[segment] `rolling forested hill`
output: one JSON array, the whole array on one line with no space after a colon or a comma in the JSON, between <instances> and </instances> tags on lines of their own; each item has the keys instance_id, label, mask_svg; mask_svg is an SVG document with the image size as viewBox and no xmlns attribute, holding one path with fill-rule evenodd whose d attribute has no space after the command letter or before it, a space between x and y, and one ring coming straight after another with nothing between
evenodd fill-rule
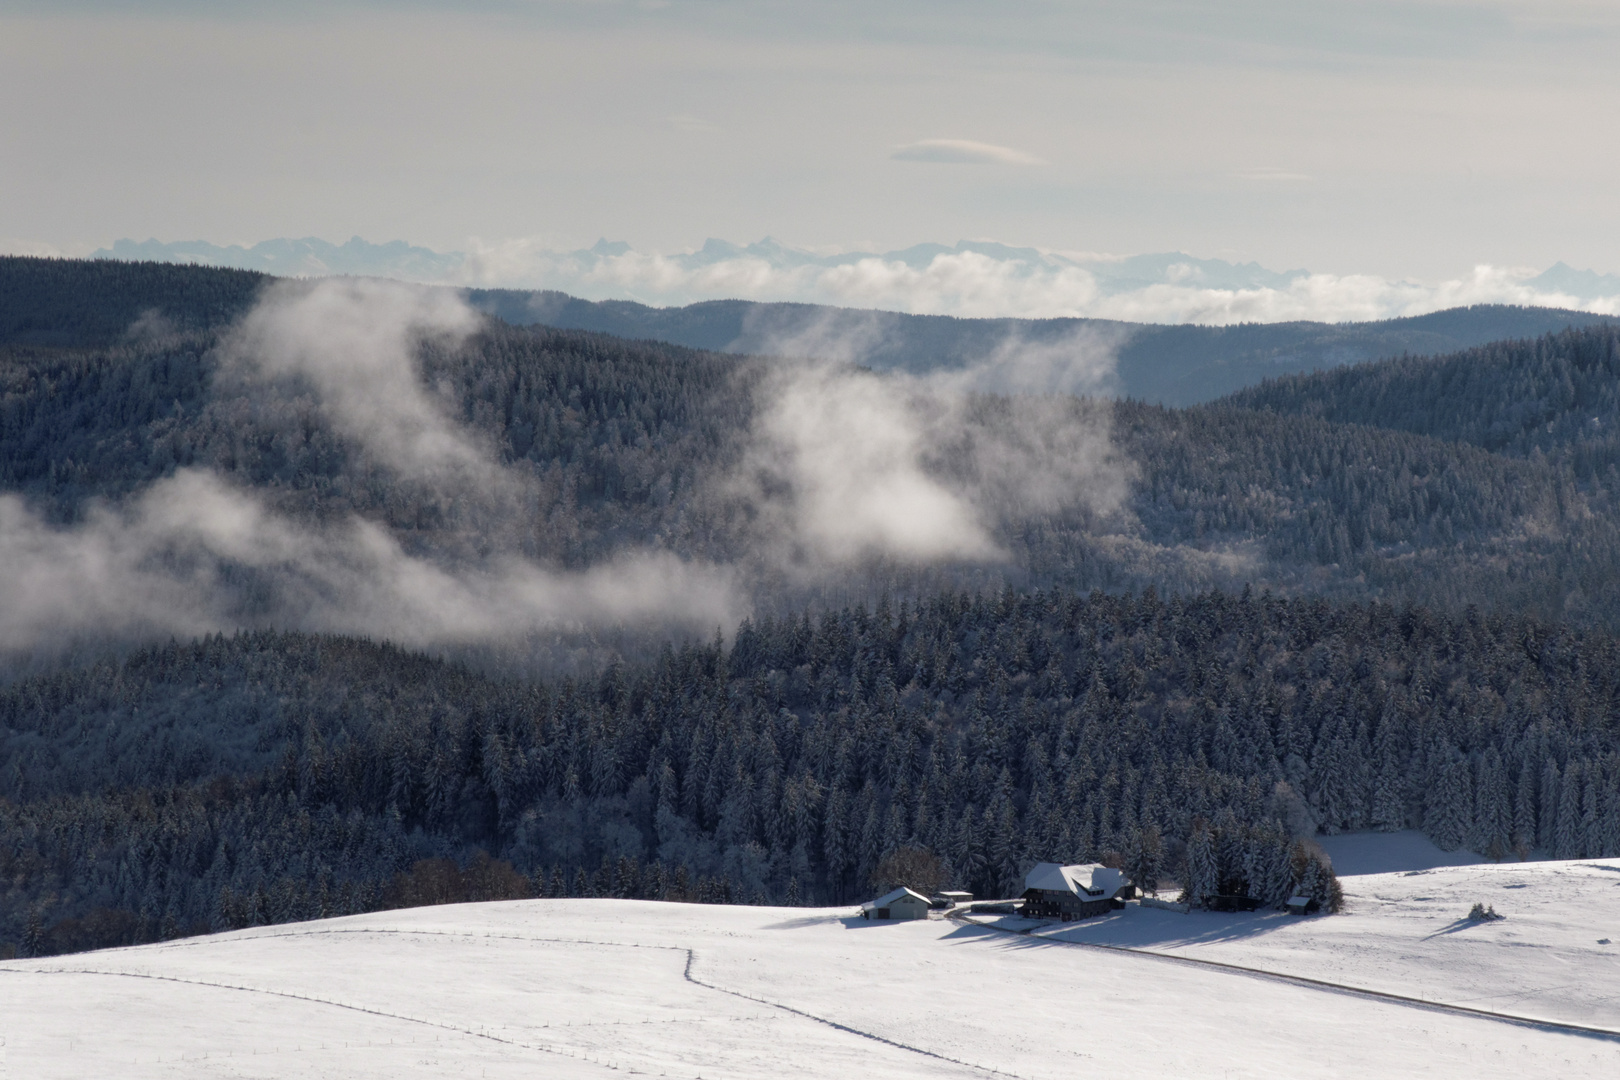
<instances>
[{"instance_id":1,"label":"rolling forested hill","mask_svg":"<svg viewBox=\"0 0 1620 1080\"><path fill-rule=\"evenodd\" d=\"M1225 399L1233 406L1411 432L1475 445L1516 459L1540 456L1567 462L1578 477L1615 489L1620 435L1620 329L1605 325L1561 332L1531 340L1503 341L1441 357L1403 357L1339 371L1271 380Z\"/></svg>"},{"instance_id":2,"label":"rolling forested hill","mask_svg":"<svg viewBox=\"0 0 1620 1080\"><path fill-rule=\"evenodd\" d=\"M85 534L111 546L119 509L185 470L216 476L315 536L357 518L431 569L503 557L576 571L648 548L728 570L753 614L720 642L643 641L583 676L450 660L352 636L312 633L261 567L236 566L230 550L170 544L98 573L165 567L237 598L227 612L241 632L196 640L82 639L67 653L25 648L0 696L0 948L52 952L393 905L528 894L841 902L904 875L998 893L1034 858L1105 859L1203 894L1246 891L1269 901L1304 888L1332 903L1333 876L1307 839L1319 830L1414 827L1493 857L1620 854L1620 730L1615 729L1620 540L1600 431L1611 418L1615 333L1596 327L1434 360L1403 360L1277 383L1198 409L966 393L950 400L952 427L918 466L943 489L974 489L994 551L910 559L867 554L818 577L775 560L767 491L739 484L760 457L759 429L781 410L775 361L540 326L482 325L463 342L419 341L411 373L499 474L498 498L404 472L322 408L315 384L245 382L218 347L228 323L252 306L265 279L197 268L142 268L20 260L28 286L8 287L0 362L0 544L19 559ZM1117 505L1012 497L984 479L984 446L1015 447L1035 417L1045 432L1099 432L1122 494ZM1018 460L1043 470L1063 449Z\"/></svg>"},{"instance_id":3,"label":"rolling forested hill","mask_svg":"<svg viewBox=\"0 0 1620 1080\"><path fill-rule=\"evenodd\" d=\"M1615 317L1572 311L1484 304L1394 320L1339 324L1302 322L1221 326L1158 326L1093 319L968 319L753 301L710 301L667 310L626 301L587 301L556 292L472 288L466 292L471 304L514 326L541 325L738 354L770 354L786 348L815 355L830 346L838 360L854 347L861 363L876 370L922 372L966 367L1012 342L1037 348L1082 338L1117 350L1116 392L1122 397L1179 407L1206 402L1267 379L1344 367L1404 354L1438 356L1506 340L1523 340L1587 326L1616 326ZM64 345L100 345L123 340L143 314L161 311L166 329L198 329L222 326L246 311L270 277L260 273L192 265L0 257L0 342Z\"/></svg>"},{"instance_id":4,"label":"rolling forested hill","mask_svg":"<svg viewBox=\"0 0 1620 1080\"><path fill-rule=\"evenodd\" d=\"M245 313L269 277L255 272L169 264L73 260L4 256L0 258L0 342L63 346L104 344L124 339L147 313L161 313L164 322L149 329L195 329L220 326Z\"/></svg>"},{"instance_id":5,"label":"rolling forested hill","mask_svg":"<svg viewBox=\"0 0 1620 1080\"><path fill-rule=\"evenodd\" d=\"M861 363L876 370L920 372L966 367L1012 342L1036 348L1078 338L1104 343L1117 350L1116 391L1122 397L1179 407L1206 402L1267 378L1332 369L1404 354L1441 355L1500 340L1533 338L1565 329L1616 323L1610 315L1502 305L1481 305L1398 319L1342 324L1300 322L1211 326L1160 326L1081 318L1002 319L903 314L802 304L727 300L702 302L676 308L656 308L629 301L586 301L559 292L477 289L468 291L472 304L514 325L541 324L736 353L794 352L835 357L854 348Z\"/></svg>"}]
</instances>

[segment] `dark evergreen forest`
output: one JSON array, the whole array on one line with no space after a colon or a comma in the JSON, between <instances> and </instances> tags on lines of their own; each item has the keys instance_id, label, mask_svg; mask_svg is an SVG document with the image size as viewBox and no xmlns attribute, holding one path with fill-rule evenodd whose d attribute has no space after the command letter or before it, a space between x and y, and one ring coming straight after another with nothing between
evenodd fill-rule
<instances>
[{"instance_id":1,"label":"dark evergreen forest","mask_svg":"<svg viewBox=\"0 0 1620 1080\"><path fill-rule=\"evenodd\" d=\"M886 854L917 847L942 858L951 885L1005 895L1034 859L1110 860L1149 885L1160 878L1277 902L1304 886L1331 903L1333 876L1296 837L1337 830L1423 828L1442 846L1518 858L1535 848L1564 859L1620 854L1620 639L1523 618L1217 593L1171 598L1009 590L991 597L956 594L743 624L731 646L686 644L647 664L612 666L592 680L507 681L368 641L278 633L215 637L14 683L0 695L3 928L14 946L51 951L444 899L526 895L599 895L831 904L861 898Z\"/></svg>"},{"instance_id":2,"label":"dark evergreen forest","mask_svg":"<svg viewBox=\"0 0 1620 1080\"><path fill-rule=\"evenodd\" d=\"M107 344L128 338L132 331L218 327L245 313L269 278L257 272L156 263L129 263L111 260L67 260L0 255L0 342L68 346Z\"/></svg>"},{"instance_id":3,"label":"dark evergreen forest","mask_svg":"<svg viewBox=\"0 0 1620 1080\"><path fill-rule=\"evenodd\" d=\"M1226 399L1234 406L1279 414L1313 416L1337 422L1404 431L1475 445L1509 457L1548 459L1567 464L1577 479L1609 493L1620 487L1620 327L1603 325L1526 340L1507 340L1443 357L1406 356L1346 370L1271 380Z\"/></svg>"},{"instance_id":4,"label":"dark evergreen forest","mask_svg":"<svg viewBox=\"0 0 1620 1080\"><path fill-rule=\"evenodd\" d=\"M0 692L0 950L58 952L391 906L529 895L614 895L723 902L846 903L882 882L895 854L931 854L949 883L986 895L1007 893L1034 859L1103 860L1190 894L1249 893L1273 904L1302 889L1334 906L1334 875L1308 838L1321 831L1412 828L1494 858L1620 855L1620 743L1616 715L1620 551L1607 429L1614 422L1615 331L1597 327L1435 359L1410 358L1273 383L1193 410L1060 399L1078 424L1107 411L1113 445L1133 477L1119 513L1003 507L992 525L1003 563L909 568L876 560L827 585L787 588L763 573L752 580L756 616L726 638L632 648L587 674L525 671L271 625L165 645L111 642L17 665ZM433 558L453 559L495 537L530 559L581 568L637 543L748 570L757 521L730 487L773 360L492 321L463 349L423 346L421 373L523 484L529 515L514 517L400 477L333 431L308 393L266 393L232 379L215 350L222 328L250 306L265 278L199 268L6 260L0 285L0 491L67 527L185 467L204 467L312 524L360 514ZM977 396L967 410L984 431L1018 423L1005 398Z\"/></svg>"}]
</instances>

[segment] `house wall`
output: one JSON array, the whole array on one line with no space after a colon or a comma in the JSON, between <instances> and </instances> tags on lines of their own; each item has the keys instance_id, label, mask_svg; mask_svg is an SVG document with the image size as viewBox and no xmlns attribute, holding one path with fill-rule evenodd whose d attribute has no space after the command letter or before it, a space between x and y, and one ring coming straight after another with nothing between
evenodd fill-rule
<instances>
[{"instance_id":1,"label":"house wall","mask_svg":"<svg viewBox=\"0 0 1620 1080\"><path fill-rule=\"evenodd\" d=\"M905 897L889 905L890 919L905 920L926 918L929 910L928 904L909 897Z\"/></svg>"},{"instance_id":2,"label":"house wall","mask_svg":"<svg viewBox=\"0 0 1620 1080\"><path fill-rule=\"evenodd\" d=\"M1112 901L1105 899L1093 901L1082 901L1071 893L1031 889L1024 894L1025 904L1024 915L1034 918L1058 918L1067 920L1082 919L1103 914L1113 909Z\"/></svg>"}]
</instances>

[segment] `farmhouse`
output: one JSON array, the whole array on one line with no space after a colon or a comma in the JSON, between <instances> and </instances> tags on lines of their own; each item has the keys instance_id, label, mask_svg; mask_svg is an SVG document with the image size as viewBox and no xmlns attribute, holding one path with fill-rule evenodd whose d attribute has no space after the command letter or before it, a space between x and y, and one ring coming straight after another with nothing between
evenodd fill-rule
<instances>
[{"instance_id":1,"label":"farmhouse","mask_svg":"<svg viewBox=\"0 0 1620 1080\"><path fill-rule=\"evenodd\" d=\"M876 899L861 905L861 915L863 919L884 920L909 920L926 918L931 906L928 898L908 888L902 886Z\"/></svg>"},{"instance_id":2,"label":"farmhouse","mask_svg":"<svg viewBox=\"0 0 1620 1080\"><path fill-rule=\"evenodd\" d=\"M1065 866L1054 863L1040 863L1026 875L1023 912L1026 917L1059 919L1065 922L1100 915L1123 905L1130 888L1122 871L1097 864L1088 864Z\"/></svg>"}]
</instances>

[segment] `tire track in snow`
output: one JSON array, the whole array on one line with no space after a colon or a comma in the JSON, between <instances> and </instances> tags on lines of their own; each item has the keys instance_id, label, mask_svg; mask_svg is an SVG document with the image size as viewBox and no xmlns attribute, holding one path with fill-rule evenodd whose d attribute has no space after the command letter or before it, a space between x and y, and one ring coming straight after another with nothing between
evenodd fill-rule
<instances>
[{"instance_id":1,"label":"tire track in snow","mask_svg":"<svg viewBox=\"0 0 1620 1080\"><path fill-rule=\"evenodd\" d=\"M1491 1020L1518 1026L1552 1030L1576 1035L1620 1041L1620 1030L1510 1014L1295 975L1141 948L1051 937L977 922L960 915L947 916L962 923L998 933L1055 945L1085 948L1140 956L1158 960L1217 969L1230 973L1293 984L1320 990L1387 1001L1401 1005Z\"/></svg>"},{"instance_id":2,"label":"tire track in snow","mask_svg":"<svg viewBox=\"0 0 1620 1080\"><path fill-rule=\"evenodd\" d=\"M866 1031L773 1001L703 982L692 975L691 970L696 958L695 952L687 948L688 958L684 974L688 981L715 991L773 1007L833 1028L837 1030L931 1058L992 1075L1017 1078L1023 1080L1020 1075L964 1061L897 1041L875 1033Z\"/></svg>"},{"instance_id":3,"label":"tire track in snow","mask_svg":"<svg viewBox=\"0 0 1620 1080\"><path fill-rule=\"evenodd\" d=\"M648 949L686 953L683 975L686 981L706 989L772 1008L875 1042L989 1075L1024 1080L1021 1075L958 1059L867 1031L771 1000L703 981L692 974L697 957L694 950L688 947L561 937L545 937L529 935L392 928L335 928L300 932L277 932L234 938L237 942L259 941L268 938L304 938L319 935L358 934L389 935L409 935L527 941L542 943L575 944L608 947ZM192 947L208 943L206 937L175 942L163 947Z\"/></svg>"},{"instance_id":4,"label":"tire track in snow","mask_svg":"<svg viewBox=\"0 0 1620 1080\"><path fill-rule=\"evenodd\" d=\"M573 1058L603 1069L617 1069L617 1066L584 1058L573 1052L502 1037L485 1032L369 1007L350 1004L292 992L150 973L86 968L42 968L36 969L2 968L0 973L45 975L71 974L143 979L273 996L347 1010L469 1036L519 1048Z\"/></svg>"}]
</instances>

